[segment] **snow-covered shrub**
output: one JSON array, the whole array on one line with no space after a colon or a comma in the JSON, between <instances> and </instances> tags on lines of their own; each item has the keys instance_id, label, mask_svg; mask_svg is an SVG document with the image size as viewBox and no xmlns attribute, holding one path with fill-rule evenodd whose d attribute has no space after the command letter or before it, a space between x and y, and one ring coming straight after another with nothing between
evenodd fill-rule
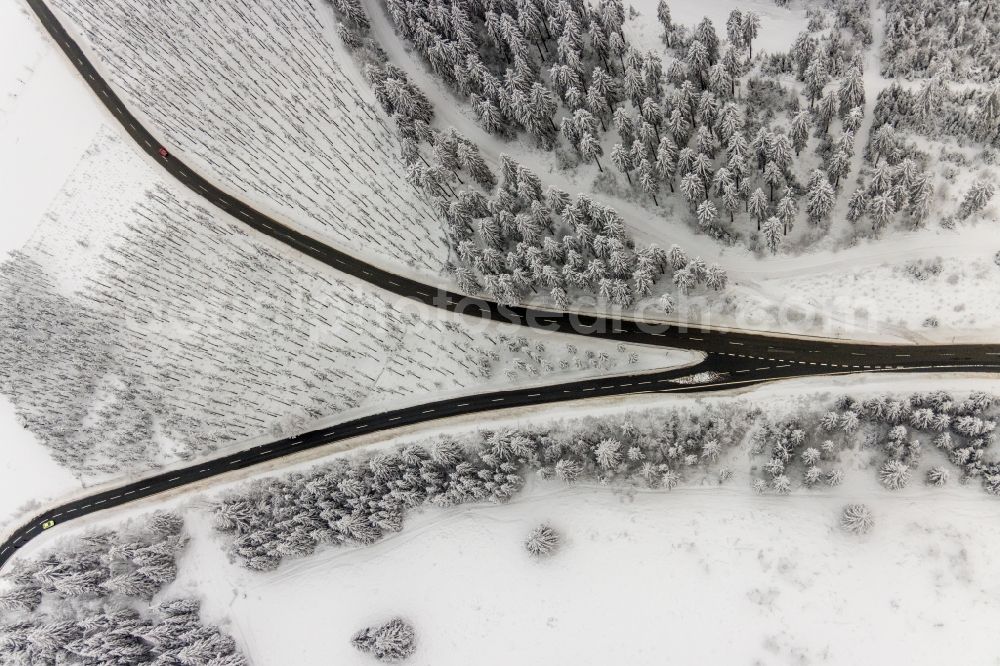
<instances>
[{"instance_id":1,"label":"snow-covered shrub","mask_svg":"<svg viewBox=\"0 0 1000 666\"><path fill-rule=\"evenodd\" d=\"M772 480L772 487L775 492L782 495L791 493L791 483L788 477L781 473Z\"/></svg>"},{"instance_id":2,"label":"snow-covered shrub","mask_svg":"<svg viewBox=\"0 0 1000 666\"><path fill-rule=\"evenodd\" d=\"M939 467L933 467L927 471L927 483L939 487L945 485L948 481L950 477L950 472L946 469Z\"/></svg>"},{"instance_id":3,"label":"snow-covered shrub","mask_svg":"<svg viewBox=\"0 0 1000 666\"><path fill-rule=\"evenodd\" d=\"M846 506L843 510L841 518L841 526L847 531L852 533L861 535L866 534L870 531L874 524L874 520L870 510L865 504L851 504Z\"/></svg>"},{"instance_id":4,"label":"snow-covered shrub","mask_svg":"<svg viewBox=\"0 0 1000 666\"><path fill-rule=\"evenodd\" d=\"M741 440L749 417L745 406L712 406L632 414L629 419L605 418L583 419L571 426L547 424L524 430L507 428L467 433L461 442L445 437L352 460L336 460L303 473L253 482L220 500L215 506L216 530L231 533L230 550L243 566L260 571L276 568L284 558L306 556L322 545L373 544L386 534L400 530L408 510L426 503L444 507L474 502L506 502L520 490L525 476L532 473L566 482L598 481L603 484L629 481L668 491L681 481L680 469L695 471L712 465L700 452L722 450Z\"/></svg>"},{"instance_id":5,"label":"snow-covered shrub","mask_svg":"<svg viewBox=\"0 0 1000 666\"><path fill-rule=\"evenodd\" d=\"M560 543L560 538L558 533L554 529L547 525L540 525L532 530L525 541L524 545L529 554L535 557L543 557L553 555Z\"/></svg>"},{"instance_id":6,"label":"snow-covered shrub","mask_svg":"<svg viewBox=\"0 0 1000 666\"><path fill-rule=\"evenodd\" d=\"M404 620L398 617L390 620L384 624L376 627L367 627L357 632L351 639L352 644L360 651L371 654L377 660L388 663L401 661L412 655L416 650L415 632L414 628Z\"/></svg>"},{"instance_id":7,"label":"snow-covered shrub","mask_svg":"<svg viewBox=\"0 0 1000 666\"><path fill-rule=\"evenodd\" d=\"M897 490L903 488L908 483L911 473L909 467L901 461L897 460L890 460L883 464L879 471L879 480L885 487L891 490Z\"/></svg>"},{"instance_id":8,"label":"snow-covered shrub","mask_svg":"<svg viewBox=\"0 0 1000 666\"><path fill-rule=\"evenodd\" d=\"M842 469L836 468L827 473L825 480L828 485L832 487L842 484L844 475Z\"/></svg>"}]
</instances>

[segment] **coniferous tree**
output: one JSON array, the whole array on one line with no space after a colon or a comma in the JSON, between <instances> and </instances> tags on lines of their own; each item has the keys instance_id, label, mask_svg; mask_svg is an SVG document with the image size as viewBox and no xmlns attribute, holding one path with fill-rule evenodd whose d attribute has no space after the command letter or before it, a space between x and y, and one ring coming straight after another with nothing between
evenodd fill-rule
<instances>
[{"instance_id":1,"label":"coniferous tree","mask_svg":"<svg viewBox=\"0 0 1000 666\"><path fill-rule=\"evenodd\" d=\"M888 194L882 193L877 193L869 199L868 212L872 222L872 231L877 234L887 225L894 211L892 199Z\"/></svg>"},{"instance_id":2,"label":"coniferous tree","mask_svg":"<svg viewBox=\"0 0 1000 666\"><path fill-rule=\"evenodd\" d=\"M601 172L603 171L598 158L603 154L603 150L600 144L591 132L584 132L581 137L579 143L579 150L584 159L588 161L593 160Z\"/></svg>"},{"instance_id":3,"label":"coniferous tree","mask_svg":"<svg viewBox=\"0 0 1000 666\"><path fill-rule=\"evenodd\" d=\"M763 220L767 217L768 207L768 198L761 188L757 188L751 195L748 201L748 212L757 219L757 230L760 231Z\"/></svg>"},{"instance_id":4,"label":"coniferous tree","mask_svg":"<svg viewBox=\"0 0 1000 666\"><path fill-rule=\"evenodd\" d=\"M739 9L732 9L729 15L726 23L727 37L731 46L739 48L745 45L745 36L744 18Z\"/></svg>"},{"instance_id":5,"label":"coniferous tree","mask_svg":"<svg viewBox=\"0 0 1000 666\"><path fill-rule=\"evenodd\" d=\"M993 196L995 192L995 188L993 184L985 180L980 180L975 182L966 194L961 203L958 214L961 219L965 219L984 208Z\"/></svg>"},{"instance_id":6,"label":"coniferous tree","mask_svg":"<svg viewBox=\"0 0 1000 666\"><path fill-rule=\"evenodd\" d=\"M658 0L657 9L657 17L664 30L664 37L667 42L667 46L671 47L670 36L673 30L672 19L670 10L666 0Z\"/></svg>"},{"instance_id":7,"label":"coniferous tree","mask_svg":"<svg viewBox=\"0 0 1000 666\"><path fill-rule=\"evenodd\" d=\"M791 127L791 135L796 157L807 144L809 133L810 118L808 112L804 110L796 113L792 120Z\"/></svg>"},{"instance_id":8,"label":"coniferous tree","mask_svg":"<svg viewBox=\"0 0 1000 666\"><path fill-rule=\"evenodd\" d=\"M734 185L729 185L724 188L722 201L724 208L730 213L730 222L734 222L734 213L740 208L741 204L739 195Z\"/></svg>"},{"instance_id":9,"label":"coniferous tree","mask_svg":"<svg viewBox=\"0 0 1000 666\"><path fill-rule=\"evenodd\" d=\"M772 253L776 253L777 249L781 242L782 236L782 222L776 217L771 216L763 224L761 230L765 243Z\"/></svg>"},{"instance_id":10,"label":"coniferous tree","mask_svg":"<svg viewBox=\"0 0 1000 666\"><path fill-rule=\"evenodd\" d=\"M639 179L640 185L644 192L654 200L654 205L658 205L656 194L659 189L659 180L654 168L651 164L648 159L643 158L640 162L638 168Z\"/></svg>"},{"instance_id":11,"label":"coniferous tree","mask_svg":"<svg viewBox=\"0 0 1000 666\"><path fill-rule=\"evenodd\" d=\"M620 144L615 144L612 149L611 154L611 161L619 171L626 175L630 185L632 184L630 172L633 168L633 156L631 151L626 149Z\"/></svg>"},{"instance_id":12,"label":"coniferous tree","mask_svg":"<svg viewBox=\"0 0 1000 666\"><path fill-rule=\"evenodd\" d=\"M797 213L797 205L790 193L786 193L779 202L777 208L777 216L782 223L783 227L783 232L786 236L792 227Z\"/></svg>"},{"instance_id":13,"label":"coniferous tree","mask_svg":"<svg viewBox=\"0 0 1000 666\"><path fill-rule=\"evenodd\" d=\"M835 199L835 194L826 175L821 171L815 170L811 176L807 199L806 211L811 222L817 224L827 218L833 207Z\"/></svg>"},{"instance_id":14,"label":"coniferous tree","mask_svg":"<svg viewBox=\"0 0 1000 666\"><path fill-rule=\"evenodd\" d=\"M703 229L705 229L712 227L718 219L718 212L711 200L707 199L697 206L697 216L699 224Z\"/></svg>"},{"instance_id":15,"label":"coniferous tree","mask_svg":"<svg viewBox=\"0 0 1000 666\"><path fill-rule=\"evenodd\" d=\"M743 17L743 44L745 44L748 50L748 56L752 61L752 41L758 36L760 27L760 18L754 11L748 11Z\"/></svg>"},{"instance_id":16,"label":"coniferous tree","mask_svg":"<svg viewBox=\"0 0 1000 666\"><path fill-rule=\"evenodd\" d=\"M865 102L865 95L862 72L860 66L853 66L847 72L840 84L838 91L838 95L840 103L840 114L845 115L855 108L861 108Z\"/></svg>"}]
</instances>

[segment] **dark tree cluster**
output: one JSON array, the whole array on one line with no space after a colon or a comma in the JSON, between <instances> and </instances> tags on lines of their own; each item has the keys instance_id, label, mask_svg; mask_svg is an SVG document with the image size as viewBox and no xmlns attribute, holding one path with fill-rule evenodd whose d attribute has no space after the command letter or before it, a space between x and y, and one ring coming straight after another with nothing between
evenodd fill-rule
<instances>
[{"instance_id":1,"label":"dark tree cluster","mask_svg":"<svg viewBox=\"0 0 1000 666\"><path fill-rule=\"evenodd\" d=\"M40 601L46 594L63 599L76 598L90 599L116 594L148 600L176 576L175 556L187 542L182 533L183 521L177 514L157 513L148 517L148 523L141 527L133 526L121 532L104 532L92 534L72 543L72 547L55 551L40 559L18 563L14 572L7 577L14 585L13 589L0 598L0 607L11 609L11 598L15 599L14 608L18 607L16 601L26 595ZM22 606L23 610L33 610L37 605Z\"/></svg>"},{"instance_id":2,"label":"dark tree cluster","mask_svg":"<svg viewBox=\"0 0 1000 666\"><path fill-rule=\"evenodd\" d=\"M444 507L473 502L507 502L522 488L524 475L533 471L544 478L555 478L568 483L596 479L603 482L634 480L652 488L671 489L681 481L684 472L715 462L726 449L739 441L748 419L741 407L717 407L643 414L641 419L590 419L571 427L547 426L529 430L509 429L477 432L461 442L447 437L349 461L343 460L302 473L257 481L220 501L215 508L217 529L232 535L231 552L247 568L266 571L277 567L283 558L306 556L323 544L369 545L402 528L405 513L426 503Z\"/></svg>"},{"instance_id":3,"label":"dark tree cluster","mask_svg":"<svg viewBox=\"0 0 1000 666\"><path fill-rule=\"evenodd\" d=\"M532 171L501 155L502 189L492 196L497 180L473 142L452 128L444 133L428 126L434 111L426 97L407 80L406 74L391 64L367 64L364 72L384 110L394 118L401 136L401 153L410 183L428 194L447 223L447 239L457 261L449 267L462 291L470 294L485 291L502 303L512 305L522 302L529 293L547 292L557 307L567 309L575 292L595 294L622 308L650 295L655 281L668 269L667 255L655 246L636 251L617 212L582 195L574 202L566 193L551 187L543 193L541 180ZM701 282L718 291L726 285L727 277L720 267L707 268L697 260L674 283L685 294ZM561 130L579 144L585 132L593 150L600 151L595 118L583 110L572 119L564 119ZM461 175L466 174L479 188L456 189L466 184ZM676 245L672 251L675 261L684 256L686 268L686 257ZM429 145L429 156L420 149Z\"/></svg>"},{"instance_id":4,"label":"dark tree cluster","mask_svg":"<svg viewBox=\"0 0 1000 666\"><path fill-rule=\"evenodd\" d=\"M887 489L894 490L905 487L917 469L926 443L930 443L960 469L965 480L979 478L989 494L1000 495L1000 463L991 459L987 452L995 438L997 407L1000 403L995 396L974 391L966 399L959 399L942 390L902 398L884 395L862 400L843 395L831 409L815 418L810 414L794 419L772 422L765 417L751 435L751 455L758 461L752 485L756 492L790 493L794 483L807 488L822 485L837 486L844 480L843 472L835 465L842 450L852 447L856 439L883 454L877 473L880 481ZM932 467L926 471L926 481L933 485L943 485L949 478L948 469Z\"/></svg>"},{"instance_id":5,"label":"dark tree cluster","mask_svg":"<svg viewBox=\"0 0 1000 666\"><path fill-rule=\"evenodd\" d=\"M750 181L758 175L773 203L776 190L796 182L790 170L791 142L786 134L759 128L781 145L767 150L775 159L757 163L730 165L729 155L716 159L720 147L729 147L734 134L738 145L744 133L762 125L747 107L736 102L740 80L750 69L753 39L759 34L759 17L734 10L727 24L729 47L725 51L710 19L705 19L692 33L672 23L668 5L661 1L657 16L663 25L665 42L679 55L667 73L655 52L641 53L627 44L622 29L625 11L617 0L602 0L595 8L583 2L521 0L491 7L459 0L457 3L396 1L388 5L400 31L416 44L438 74L472 99L484 127L493 132L510 133L512 126L528 130L549 148L561 137L584 161L593 162L603 171L602 135L613 128L622 142L614 146L609 159L631 184L658 204L658 194L678 183L703 229L724 237L719 220L721 206L731 215L750 201ZM796 211L792 188L780 210L786 220L778 223L785 234ZM758 232L762 219L782 220L778 210L758 210ZM537 57L526 46L525 35L536 44ZM562 111L558 135L552 115ZM718 168L724 172L718 181L712 180ZM714 186L719 202L709 200Z\"/></svg>"},{"instance_id":6,"label":"dark tree cluster","mask_svg":"<svg viewBox=\"0 0 1000 666\"><path fill-rule=\"evenodd\" d=\"M917 152L906 147L891 123L884 123L872 132L866 151L867 160L875 166L870 172L867 185L861 184L853 191L848 203L847 218L852 224L866 218L870 221L872 234L877 235L890 224L895 215L908 220L910 227L916 228L922 225L931 212L934 194L934 187L931 174L922 168L925 158Z\"/></svg>"},{"instance_id":7,"label":"dark tree cluster","mask_svg":"<svg viewBox=\"0 0 1000 666\"><path fill-rule=\"evenodd\" d=\"M285 557L304 557L325 544L369 545L402 528L406 512L426 504L445 507L474 502L507 502L519 491L527 473L564 482L637 483L670 491L686 477L716 465L749 431L750 453L755 462L754 491L790 494L794 482L806 487L840 485L845 475L835 464L842 449L853 447L856 438L885 454L877 475L885 487L897 490L909 481L922 454L922 435L961 469L964 479L980 479L988 493L1000 495L1000 465L987 454L995 438L998 399L975 391L962 400L940 390L902 398L881 396L859 401L844 395L827 412L809 412L790 420L772 421L763 410L743 404L701 405L691 410L655 411L515 429L484 430L458 439L445 437L322 466L282 477L258 480L218 501L215 507L217 529L232 536L231 552L245 567L256 570L275 569ZM558 539L545 528L529 536L528 550L543 553ZM927 481L939 485L947 481L949 471L935 466L927 471ZM721 483L733 475L724 465L717 474Z\"/></svg>"},{"instance_id":8,"label":"dark tree cluster","mask_svg":"<svg viewBox=\"0 0 1000 666\"><path fill-rule=\"evenodd\" d=\"M833 0L831 4L835 15L835 27L848 29L853 33L863 46L867 47L871 45L873 41L871 13L871 0Z\"/></svg>"},{"instance_id":9,"label":"dark tree cluster","mask_svg":"<svg viewBox=\"0 0 1000 666\"><path fill-rule=\"evenodd\" d=\"M935 76L917 87L905 88L897 83L888 86L879 94L874 113L876 126L890 122L898 131L910 131L931 138L935 138L946 135L1000 149L1000 79L984 89L951 89L943 76Z\"/></svg>"},{"instance_id":10,"label":"dark tree cluster","mask_svg":"<svg viewBox=\"0 0 1000 666\"><path fill-rule=\"evenodd\" d=\"M938 75L954 80L985 82L1000 77L1000 54L997 49L997 36L1000 32L1000 7L995 0L971 0L964 2L949 0L886 0L887 21L881 55L883 76L915 78Z\"/></svg>"},{"instance_id":11,"label":"dark tree cluster","mask_svg":"<svg viewBox=\"0 0 1000 666\"><path fill-rule=\"evenodd\" d=\"M71 548L62 548L35 560L19 560L15 562L12 572L5 577L13 587L0 596L0 608L9 611L15 610L34 611L45 596L67 599L73 598L88 599L120 595L148 600L176 576L175 556L184 547L186 540L182 533L183 522L179 515L169 513L156 513L145 518L142 527L134 524L119 532L98 532L74 541Z\"/></svg>"},{"instance_id":12,"label":"dark tree cluster","mask_svg":"<svg viewBox=\"0 0 1000 666\"><path fill-rule=\"evenodd\" d=\"M540 179L531 171L503 155L501 159L502 186L490 199L474 192L463 192L444 209L450 236L464 265L454 271L462 288L474 291L483 287L501 303L513 305L539 290L547 291L558 308L568 308L572 294L593 293L610 303L623 308L651 295L656 281L668 271L673 271L673 284L683 293L688 293L699 283L720 291L728 282L724 270L716 265L708 267L699 259L690 259L676 244L667 252L653 245L636 249L621 218L615 211L581 194L574 199L554 186L543 191Z\"/></svg>"},{"instance_id":13,"label":"dark tree cluster","mask_svg":"<svg viewBox=\"0 0 1000 666\"><path fill-rule=\"evenodd\" d=\"M560 98L573 109L588 106L588 95L598 102L601 85L592 91L594 78L610 86L612 74L619 68L623 77L659 77L658 69L627 71L624 55L629 48L621 28L626 16L621 0L603 0L594 8L579 0L507 0L496 5L475 0L389 0L389 12L401 33L415 45L437 75L468 97L484 128L491 133L510 133L516 129L527 131L543 146L553 146L557 130L553 117ZM600 106L615 104L607 89ZM656 55L646 54L647 63L656 60Z\"/></svg>"},{"instance_id":14,"label":"dark tree cluster","mask_svg":"<svg viewBox=\"0 0 1000 666\"><path fill-rule=\"evenodd\" d=\"M145 604L177 575L175 559L186 543L182 518L177 514L158 512L127 525L120 531L102 531L59 544L59 548L34 559L17 559L5 577L6 589L0 596L0 659L4 664L45 665L68 664L114 664L123 666L137 664L182 664L186 666L242 666L246 663L232 639L217 628L200 622L198 601L183 599L164 601L146 609Z\"/></svg>"},{"instance_id":15,"label":"dark tree cluster","mask_svg":"<svg viewBox=\"0 0 1000 666\"><path fill-rule=\"evenodd\" d=\"M199 666L246 666L247 662L231 637L221 632L217 627L202 623L199 613L200 602L190 599L177 599L160 603L143 613L125 605L98 603L54 612L40 611L27 615L22 614L14 623L0 625L0 655L10 666L53 666L65 664L133 666L141 664Z\"/></svg>"}]
</instances>

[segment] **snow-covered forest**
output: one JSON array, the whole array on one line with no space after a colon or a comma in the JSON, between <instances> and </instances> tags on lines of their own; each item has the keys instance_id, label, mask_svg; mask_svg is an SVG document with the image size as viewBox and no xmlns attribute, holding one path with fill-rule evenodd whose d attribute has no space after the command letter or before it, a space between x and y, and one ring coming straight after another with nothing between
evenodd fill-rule
<instances>
[{"instance_id":1,"label":"snow-covered forest","mask_svg":"<svg viewBox=\"0 0 1000 666\"><path fill-rule=\"evenodd\" d=\"M1000 12L994 0L969 0L965 2L953 2L949 0L884 0L888 21L882 53L882 69L884 75L912 78L942 74L955 81L972 81L984 83L1000 78L1000 56L996 48L996 37L1000 32Z\"/></svg>"},{"instance_id":2,"label":"snow-covered forest","mask_svg":"<svg viewBox=\"0 0 1000 666\"><path fill-rule=\"evenodd\" d=\"M728 281L725 272L673 247L670 252L653 247L636 248L619 215L610 207L544 185L532 171L507 159L495 161L492 168L469 140L456 131L431 130L432 103L387 62L377 45L366 44L357 64L339 54L322 10L307 0L281 6L250 6L240 0L207 8L179 5L148 7L137 0L78 4L70 0L56 4L82 32L131 107L139 108L164 135L166 143L201 170L246 194L266 210L274 209L339 244L356 249L377 263L387 254L431 276L448 267L460 289L473 293L485 292L505 303L519 302L541 291L552 304L565 308L579 295L598 295L607 303L625 307L653 293L655 281L663 280L657 294L675 289L685 294L698 287L720 291ZM268 64L267 76L238 76L240 57ZM373 98L395 119L395 129L366 101ZM166 31L172 35L169 44L158 39L153 50L139 46ZM346 15L357 24L365 21L363 11L351 4ZM271 43L247 37L265 30L279 39ZM362 78L351 69L361 63L372 93L364 92ZM349 31L339 31L351 49L362 45ZM405 172L416 191L395 180ZM290 151L269 139L275 135L290 145ZM423 204L415 192L424 190L431 205ZM661 309L673 311L673 299L665 298ZM148 78L162 81L153 90L144 81ZM181 33L169 28L177 23L186 26ZM132 74L137 68L150 76L139 78ZM500 168L500 189L492 195Z\"/></svg>"},{"instance_id":3,"label":"snow-covered forest","mask_svg":"<svg viewBox=\"0 0 1000 666\"><path fill-rule=\"evenodd\" d=\"M426 503L441 507L480 502L505 503L520 491L528 473L573 484L630 485L667 491L687 481L703 481L708 475L725 484L749 453L751 486L756 493L788 494L795 488L839 485L845 478L839 459L862 448L870 453L884 488L896 491L921 471L934 486L946 484L951 468L965 481L980 482L988 493L1000 496L1000 466L987 451L994 442L998 402L996 397L975 391L964 398L940 391L903 396L881 395L857 400L846 395L829 404L815 403L792 418L770 418L768 409L739 399L713 404L520 427L506 427L419 441L349 461L344 459L285 477L261 479L222 498L215 511L217 529L232 534L231 552L246 568L270 571L285 558L301 557L327 545L370 545L403 528L405 514Z\"/></svg>"},{"instance_id":4,"label":"snow-covered forest","mask_svg":"<svg viewBox=\"0 0 1000 666\"><path fill-rule=\"evenodd\" d=\"M14 402L19 418L60 463L80 474L134 472L178 460L187 460L254 437L277 437L351 409L425 399L430 395L569 376L628 371L686 362L686 354L574 339L493 323L470 329L470 320L393 298L302 259L286 256L261 238L162 187L148 192L93 263L76 276L76 290L70 291L50 274L55 268L44 244L0 263L0 389Z\"/></svg>"},{"instance_id":5,"label":"snow-covered forest","mask_svg":"<svg viewBox=\"0 0 1000 666\"><path fill-rule=\"evenodd\" d=\"M708 17L692 28L673 22L670 0L660 1L655 12L663 30L661 47L629 43L630 20L651 20L615 1L477 3L392 0L385 4L400 36L411 43L433 73L469 104L485 131L504 137L530 137L544 150L554 150L564 170L593 162L601 172L593 188L632 199L645 197L664 217L679 216L724 242L743 241L753 248L807 247L833 230L844 231L835 220L845 218L854 224L853 235L877 235L898 222L903 228L925 225L931 215L953 215L942 202L931 173L934 162L893 133L892 113L872 117L872 106L887 83L864 69L881 44L883 51L899 46L874 34L871 4L863 0L842 0L808 7L808 24L787 52L753 52L761 22L755 11L734 9L718 29ZM998 117L988 94L966 99L978 135L994 135ZM974 184L955 205L960 220L981 211L992 195L987 184ZM335 3L361 33L368 27L360 2ZM606 153L611 166L618 176L606 172L599 159Z\"/></svg>"},{"instance_id":6,"label":"snow-covered forest","mask_svg":"<svg viewBox=\"0 0 1000 666\"><path fill-rule=\"evenodd\" d=\"M182 517L177 514L159 512L138 517L115 530L92 530L60 540L56 547L31 558L19 558L0 579L0 655L4 664L175 664L217 666L243 666L246 661L232 638L217 627L201 622L198 600L178 597L152 599L177 577L177 557L187 543Z\"/></svg>"}]
</instances>

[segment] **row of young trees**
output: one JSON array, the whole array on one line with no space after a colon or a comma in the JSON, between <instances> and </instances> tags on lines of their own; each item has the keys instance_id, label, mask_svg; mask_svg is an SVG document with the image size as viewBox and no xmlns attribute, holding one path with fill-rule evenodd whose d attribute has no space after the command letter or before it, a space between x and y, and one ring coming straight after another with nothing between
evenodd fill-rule
<instances>
[{"instance_id":1,"label":"row of young trees","mask_svg":"<svg viewBox=\"0 0 1000 666\"><path fill-rule=\"evenodd\" d=\"M6 664L181 664L192 666L244 666L246 662L232 638L216 627L201 622L197 600L173 599L150 605L151 598L176 576L176 558L186 542L181 516L170 513L156 513L128 524L120 531L100 531L58 543L58 548L33 559L18 558L3 578L6 589L0 595L0 659Z\"/></svg>"},{"instance_id":2,"label":"row of young trees","mask_svg":"<svg viewBox=\"0 0 1000 666\"><path fill-rule=\"evenodd\" d=\"M248 569L265 570L276 568L283 558L305 556L324 544L370 544L401 528L407 511L426 503L443 507L470 502L506 502L522 488L524 475L533 471L545 478L555 477L569 483L588 480L612 481L634 479L649 487L673 488L685 472L715 461L725 449L740 440L748 419L743 407L715 406L638 415L632 419L595 419L569 425L559 424L527 429L504 429L479 432L461 441L445 437L350 461L342 460L299 474L256 481L216 503L216 528L232 536L231 551Z\"/></svg>"},{"instance_id":3,"label":"row of young trees","mask_svg":"<svg viewBox=\"0 0 1000 666\"><path fill-rule=\"evenodd\" d=\"M306 230L355 251L360 250L427 271L440 272L446 258L435 212L422 198L410 196L397 162L398 142L392 129L340 64L336 45L329 40L318 5L310 0L223 0L205 5L195 0L161 3L144 0L57 0L53 5L64 13L97 56L95 60L130 110L140 111L168 150L180 156L195 169L266 210L276 210Z\"/></svg>"},{"instance_id":4,"label":"row of young trees","mask_svg":"<svg viewBox=\"0 0 1000 666\"><path fill-rule=\"evenodd\" d=\"M421 393L463 389L490 382L538 377L565 371L607 370L639 360L628 352L599 344L559 345L499 327L475 333L465 331L458 316L435 318L404 310L378 294L277 254L258 240L161 188L133 209L134 222L101 252L94 274L81 280L79 293L65 296L37 261L19 253L0 264L0 390L11 399L23 424L47 447L58 462L81 474L139 471L165 462L209 453L218 446L264 435L278 436L307 422L360 406Z\"/></svg>"},{"instance_id":5,"label":"row of young trees","mask_svg":"<svg viewBox=\"0 0 1000 666\"><path fill-rule=\"evenodd\" d=\"M754 491L787 494L796 486L839 485L845 476L836 465L841 452L859 445L875 448L885 455L877 475L888 489L902 488L916 469L922 450L921 435L929 437L967 479L979 478L988 492L1000 495L1000 465L987 454L995 438L998 398L976 391L961 399L937 390L905 397L881 396L858 400L846 395L832 402L809 405L791 418L773 421L766 406L742 403L700 405L690 409L659 410L518 428L479 431L457 438L440 437L350 460L344 458L300 473L257 480L223 497L215 504L216 529L231 535L231 551L246 568L272 570L286 557L302 557L327 544L369 545L402 528L407 511L427 503L445 507L471 502L506 502L519 491L527 473L564 482L630 483L669 491L688 477L703 477L710 469L722 483L734 476L725 459L732 448L747 440L751 459L751 483ZM939 485L947 481L949 471L939 465L927 469L927 481Z\"/></svg>"}]
</instances>

